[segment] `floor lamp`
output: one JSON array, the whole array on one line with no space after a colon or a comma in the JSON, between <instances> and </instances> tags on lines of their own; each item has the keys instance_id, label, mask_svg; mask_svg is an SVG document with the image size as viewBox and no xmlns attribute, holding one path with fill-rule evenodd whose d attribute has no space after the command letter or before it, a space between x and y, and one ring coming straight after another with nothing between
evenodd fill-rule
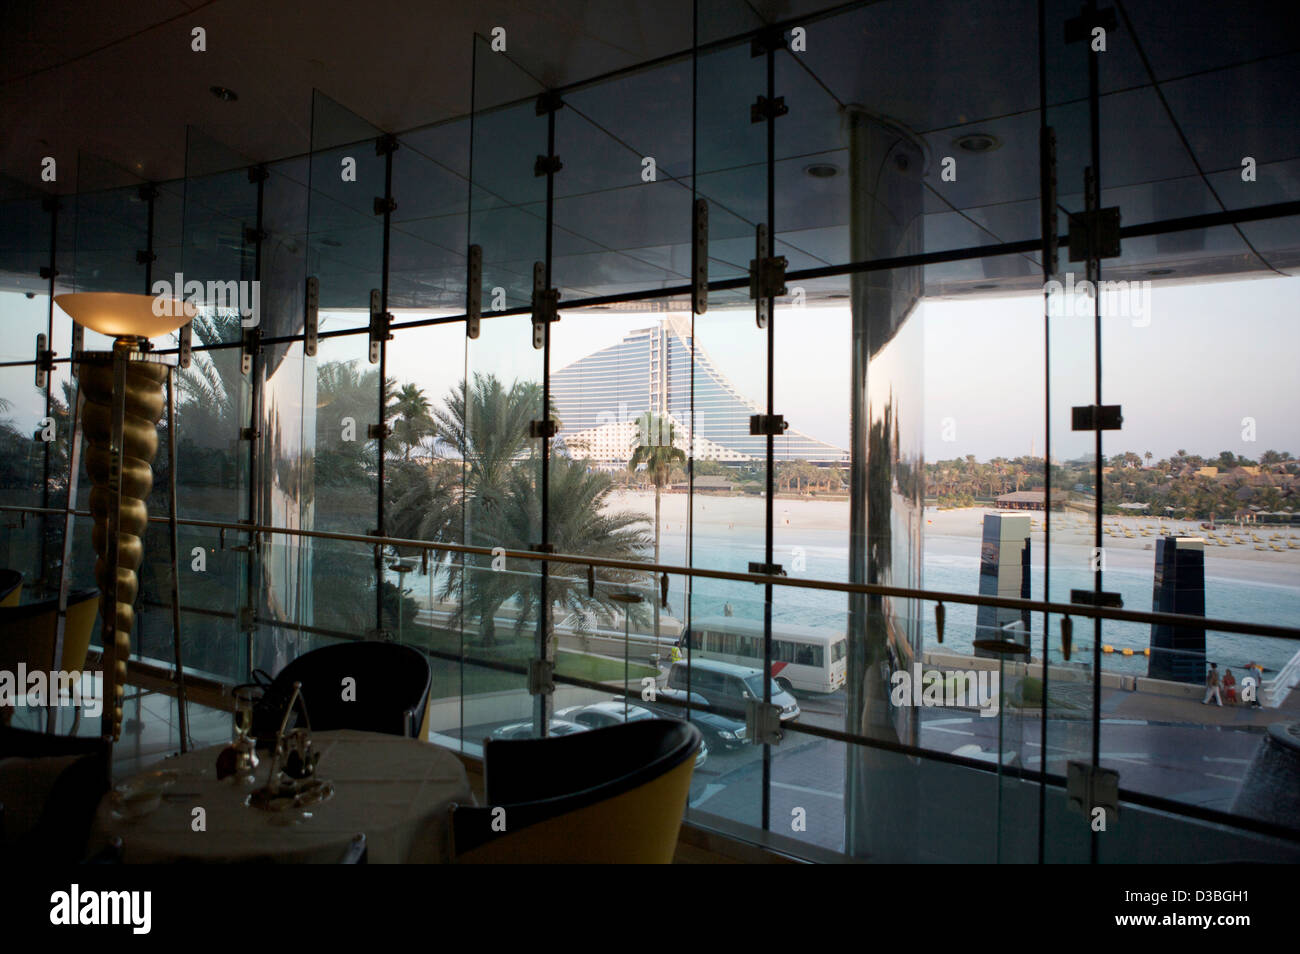
<instances>
[{"instance_id":1,"label":"floor lamp","mask_svg":"<svg viewBox=\"0 0 1300 954\"><path fill-rule=\"evenodd\" d=\"M175 472L174 359L148 351L148 339L173 332L190 321L198 311L193 304L151 295L119 293L78 293L55 296L55 302L81 326L114 338L111 351L78 351L73 357L78 377L80 429L85 445L86 471L91 480L90 509L93 519L93 545L96 553L95 576L101 595L101 639L104 649L104 714L102 734L116 742L121 734L127 664L148 517L147 500L153 485L152 464L158 448L158 423L165 409L168 414L174 641L182 747L187 737L182 661L180 651ZM69 509L74 508L77 446L74 432Z\"/></svg>"}]
</instances>

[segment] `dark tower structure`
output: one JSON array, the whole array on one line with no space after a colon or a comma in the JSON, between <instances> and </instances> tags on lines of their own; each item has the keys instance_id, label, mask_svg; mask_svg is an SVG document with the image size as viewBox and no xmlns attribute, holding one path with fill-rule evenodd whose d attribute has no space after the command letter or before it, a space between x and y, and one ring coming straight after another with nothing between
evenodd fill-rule
<instances>
[{"instance_id":1,"label":"dark tower structure","mask_svg":"<svg viewBox=\"0 0 1300 954\"><path fill-rule=\"evenodd\" d=\"M1202 538L1169 536L1156 540L1154 582L1153 611L1205 616L1204 565L1204 542ZM1148 676L1154 678L1198 684L1205 679L1205 631L1203 627L1177 626L1152 624Z\"/></svg>"}]
</instances>

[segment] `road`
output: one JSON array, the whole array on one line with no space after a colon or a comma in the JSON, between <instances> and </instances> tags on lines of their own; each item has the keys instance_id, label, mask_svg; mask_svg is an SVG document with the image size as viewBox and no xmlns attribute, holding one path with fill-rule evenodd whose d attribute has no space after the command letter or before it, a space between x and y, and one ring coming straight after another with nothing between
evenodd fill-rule
<instances>
[{"instance_id":1,"label":"road","mask_svg":"<svg viewBox=\"0 0 1300 954\"><path fill-rule=\"evenodd\" d=\"M1259 727L1217 726L1106 718L1101 722L1101 764L1119 771L1121 787L1222 810L1229 809L1262 736ZM784 741L772 749L771 829L834 851L843 851L845 764L845 744L801 734L789 723ZM948 754L973 743L985 752L997 752L1000 723L1003 752L1015 753L1016 763L1034 771L1042 765L1041 719L1007 710L1001 718L985 718L970 710L927 708L921 710L920 746ZM695 772L689 802L691 809L755 826L761 823L762 750L754 745L727 752L711 750L707 762ZM1081 717L1049 720L1046 770L1064 776L1067 761L1091 757L1091 731L1089 719ZM844 695L838 693L827 696L800 696L800 723L844 728ZM477 742L503 723L492 723L468 728L464 736Z\"/></svg>"}]
</instances>

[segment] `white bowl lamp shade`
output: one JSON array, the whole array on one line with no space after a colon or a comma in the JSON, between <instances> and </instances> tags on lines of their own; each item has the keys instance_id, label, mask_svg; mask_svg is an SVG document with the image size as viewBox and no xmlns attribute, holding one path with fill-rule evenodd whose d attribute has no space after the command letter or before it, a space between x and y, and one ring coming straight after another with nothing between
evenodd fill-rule
<instances>
[{"instance_id":1,"label":"white bowl lamp shade","mask_svg":"<svg viewBox=\"0 0 1300 954\"><path fill-rule=\"evenodd\" d=\"M145 294L105 293L69 293L55 296L54 301L79 324L93 331L112 337L135 337L152 338L170 333L185 325L197 315L197 307L192 303Z\"/></svg>"}]
</instances>

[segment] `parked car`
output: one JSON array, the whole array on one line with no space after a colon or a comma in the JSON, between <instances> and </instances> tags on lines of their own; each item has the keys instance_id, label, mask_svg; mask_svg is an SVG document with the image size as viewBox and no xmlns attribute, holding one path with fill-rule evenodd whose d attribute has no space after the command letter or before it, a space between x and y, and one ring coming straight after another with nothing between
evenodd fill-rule
<instances>
[{"instance_id":1,"label":"parked car","mask_svg":"<svg viewBox=\"0 0 1300 954\"><path fill-rule=\"evenodd\" d=\"M744 745L747 737L746 723L724 715L698 709L692 709L688 718L700 729L711 749L716 751L736 749ZM661 715L674 718L687 718L685 709L658 701L642 703L645 707ZM691 703L706 706L710 703L697 692L691 692L690 697ZM672 698L685 699L685 693L670 691L666 696L661 689L660 698Z\"/></svg>"},{"instance_id":2,"label":"parked car","mask_svg":"<svg viewBox=\"0 0 1300 954\"><path fill-rule=\"evenodd\" d=\"M689 677L690 691L703 696L712 709L724 710L724 714L744 713L750 699L762 699L764 691L762 670L706 659L696 658L691 661ZM781 709L780 717L783 722L797 718L800 713L800 708L792 695L782 690L775 680L770 680L770 701ZM680 661L674 663L669 673L665 691L682 693L681 699L685 699L688 681L688 662Z\"/></svg>"},{"instance_id":3,"label":"parked car","mask_svg":"<svg viewBox=\"0 0 1300 954\"><path fill-rule=\"evenodd\" d=\"M587 728L599 728L625 722L632 722L655 718L657 714L641 706L633 704L626 704L620 699L592 704L568 707L555 713L556 718L577 723Z\"/></svg>"},{"instance_id":4,"label":"parked car","mask_svg":"<svg viewBox=\"0 0 1300 954\"><path fill-rule=\"evenodd\" d=\"M504 725L492 731L491 737L498 740L511 739L524 739L534 737L533 722L529 721ZM562 736L586 731L591 727L559 718L553 718L549 724L549 736Z\"/></svg>"},{"instance_id":5,"label":"parked car","mask_svg":"<svg viewBox=\"0 0 1300 954\"><path fill-rule=\"evenodd\" d=\"M665 714L640 705L627 704L621 698L609 701L570 707L556 712L556 719L572 722L586 729L600 728L625 722L633 722L656 718L663 718ZM695 768L699 768L707 759L709 750L708 733L700 726L704 739L695 760Z\"/></svg>"}]
</instances>

